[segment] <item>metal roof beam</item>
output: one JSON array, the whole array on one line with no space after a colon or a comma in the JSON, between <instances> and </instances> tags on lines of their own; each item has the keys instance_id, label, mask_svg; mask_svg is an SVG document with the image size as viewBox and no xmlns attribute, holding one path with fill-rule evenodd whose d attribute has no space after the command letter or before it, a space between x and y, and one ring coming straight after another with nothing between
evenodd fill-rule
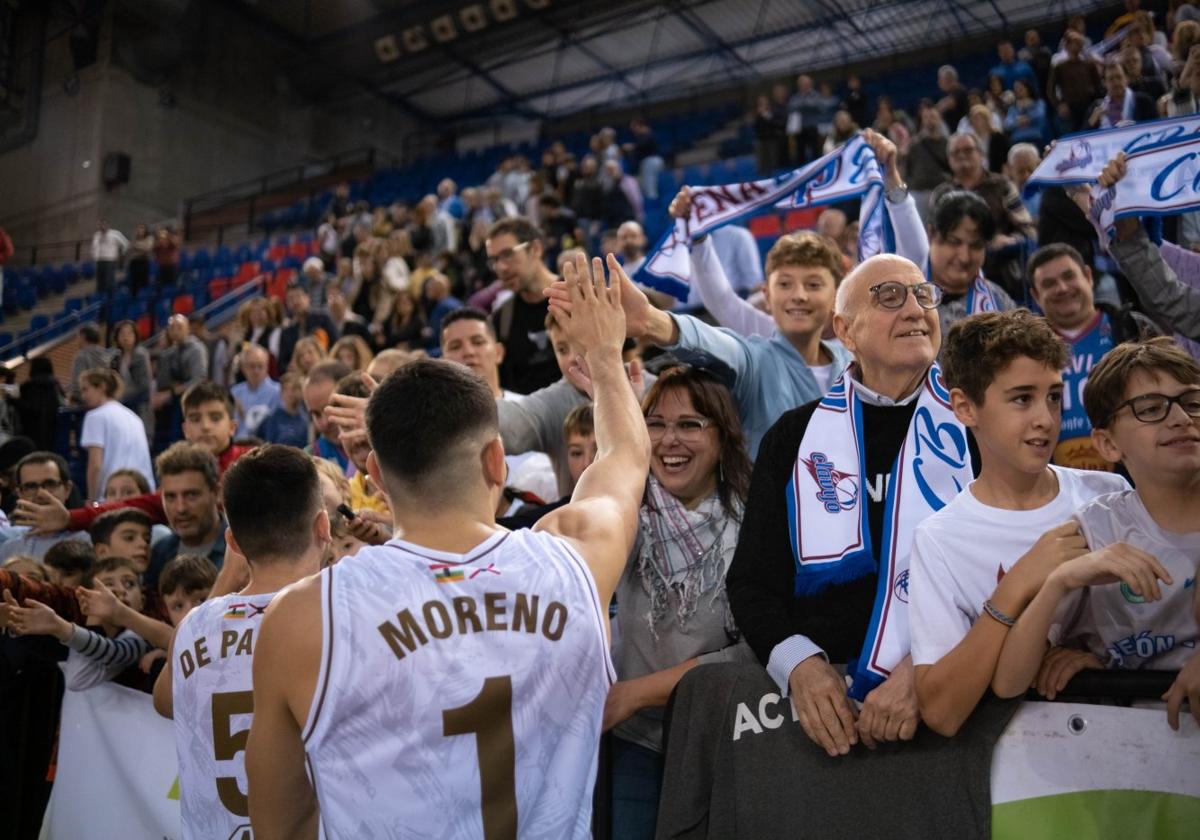
<instances>
[{"instance_id":1,"label":"metal roof beam","mask_svg":"<svg viewBox=\"0 0 1200 840\"><path fill-rule=\"evenodd\" d=\"M726 42L704 21L690 11L681 0L675 0L667 4L674 16L705 43L716 53L726 57L726 62L741 66L741 70L756 72L754 66L743 58L730 44Z\"/></svg>"}]
</instances>

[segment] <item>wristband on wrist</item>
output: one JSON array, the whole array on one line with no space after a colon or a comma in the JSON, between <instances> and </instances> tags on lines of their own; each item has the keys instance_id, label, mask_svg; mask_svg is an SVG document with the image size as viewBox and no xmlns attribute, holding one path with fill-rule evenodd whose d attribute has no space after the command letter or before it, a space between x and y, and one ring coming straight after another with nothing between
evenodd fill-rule
<instances>
[{"instance_id":1,"label":"wristband on wrist","mask_svg":"<svg viewBox=\"0 0 1200 840\"><path fill-rule=\"evenodd\" d=\"M1010 617L1001 611L989 600L985 600L983 604L983 609L985 613L996 621L1005 626L1011 628L1015 623L1015 618Z\"/></svg>"}]
</instances>

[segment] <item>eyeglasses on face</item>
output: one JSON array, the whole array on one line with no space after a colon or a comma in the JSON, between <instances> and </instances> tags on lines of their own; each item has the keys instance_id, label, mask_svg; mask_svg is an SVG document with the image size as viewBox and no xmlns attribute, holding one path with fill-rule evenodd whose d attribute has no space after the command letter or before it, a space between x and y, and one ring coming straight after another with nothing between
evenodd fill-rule
<instances>
[{"instance_id":1,"label":"eyeglasses on face","mask_svg":"<svg viewBox=\"0 0 1200 840\"><path fill-rule=\"evenodd\" d=\"M512 260L516 254L529 246L531 242L523 242L504 250L491 257L486 260L487 266L494 271L501 262L506 263Z\"/></svg>"},{"instance_id":2,"label":"eyeglasses on face","mask_svg":"<svg viewBox=\"0 0 1200 840\"><path fill-rule=\"evenodd\" d=\"M1145 394L1129 399L1117 406L1110 416L1110 420L1127 407L1135 419L1143 423L1151 424L1162 422L1168 415L1173 404L1178 404L1187 415L1193 418L1200 418L1200 388L1185 391L1173 397L1157 393Z\"/></svg>"},{"instance_id":3,"label":"eyeglasses on face","mask_svg":"<svg viewBox=\"0 0 1200 840\"><path fill-rule=\"evenodd\" d=\"M63 485L62 481L58 479L48 479L41 482L26 482L19 485L17 489L23 494L32 496L37 494L39 490L54 491Z\"/></svg>"},{"instance_id":4,"label":"eyeglasses on face","mask_svg":"<svg viewBox=\"0 0 1200 840\"><path fill-rule=\"evenodd\" d=\"M920 307L929 310L935 309L941 302L943 295L942 289L934 283L927 281L913 285L909 285L896 281L887 281L870 287L869 291L878 305L885 309L892 310L897 310L903 307L910 291Z\"/></svg>"},{"instance_id":5,"label":"eyeglasses on face","mask_svg":"<svg viewBox=\"0 0 1200 840\"><path fill-rule=\"evenodd\" d=\"M659 441L664 438L669 430L673 430L676 438L682 441L694 441L700 438L706 429L713 425L713 421L707 418L691 417L682 418L675 421L667 421L657 417L649 417L645 420L649 438L654 442Z\"/></svg>"}]
</instances>

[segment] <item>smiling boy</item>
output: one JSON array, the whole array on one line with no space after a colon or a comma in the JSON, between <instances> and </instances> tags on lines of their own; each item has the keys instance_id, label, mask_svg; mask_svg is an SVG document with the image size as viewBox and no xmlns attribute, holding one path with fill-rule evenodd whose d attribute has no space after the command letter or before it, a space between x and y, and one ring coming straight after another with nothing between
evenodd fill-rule
<instances>
[{"instance_id":1,"label":"smiling boy","mask_svg":"<svg viewBox=\"0 0 1200 840\"><path fill-rule=\"evenodd\" d=\"M1137 488L1098 497L1074 514L1091 552L1054 571L1007 636L992 686L1002 697L1023 693L1038 674L1038 689L1051 695L1064 687L1072 675L1087 667L1179 669L1179 675L1166 694L1169 725L1177 729L1180 706L1187 699L1193 716L1200 722L1200 671L1195 584L1200 556L1200 365L1167 337L1115 347L1094 369L1085 392L1085 404L1093 426L1092 439L1101 457L1125 465ZM1047 640L1078 642L1073 648L1046 650Z\"/></svg>"},{"instance_id":2,"label":"smiling boy","mask_svg":"<svg viewBox=\"0 0 1200 840\"><path fill-rule=\"evenodd\" d=\"M983 462L980 475L939 511L916 527L908 592L917 695L923 720L942 735L954 735L987 690L1004 640L1007 616L1017 616L1039 589L1047 574L1062 562L1087 550L1075 524L1064 525L1079 506L1104 493L1128 488L1120 476L1049 466L1062 422L1063 369L1069 351L1045 320L1025 310L977 314L958 322L949 332L942 355L942 369L955 415L974 435Z\"/></svg>"}]
</instances>

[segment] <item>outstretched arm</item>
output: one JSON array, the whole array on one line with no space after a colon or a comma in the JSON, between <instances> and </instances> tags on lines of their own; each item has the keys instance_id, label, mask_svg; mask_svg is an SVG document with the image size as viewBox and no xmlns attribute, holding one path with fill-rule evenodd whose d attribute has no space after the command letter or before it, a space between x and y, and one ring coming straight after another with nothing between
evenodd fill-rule
<instances>
[{"instance_id":1,"label":"outstretched arm","mask_svg":"<svg viewBox=\"0 0 1200 840\"><path fill-rule=\"evenodd\" d=\"M622 361L621 348L627 331L621 296L632 286L616 258L609 254L608 267L614 281L607 287L602 263L597 257L590 267L582 256L564 266L569 309L551 297L557 318L573 347L581 347L593 389L597 458L582 474L569 504L539 521L537 528L564 536L575 544L591 570L602 602L607 605L623 570L635 538L640 504L649 465L650 445L645 423Z\"/></svg>"}]
</instances>

